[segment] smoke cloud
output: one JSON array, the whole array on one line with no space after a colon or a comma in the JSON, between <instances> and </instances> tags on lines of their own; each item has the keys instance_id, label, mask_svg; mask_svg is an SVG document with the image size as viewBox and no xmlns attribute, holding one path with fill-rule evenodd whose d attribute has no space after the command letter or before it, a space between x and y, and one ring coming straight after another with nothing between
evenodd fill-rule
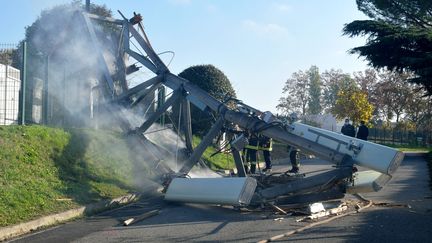
<instances>
[{"instance_id":1,"label":"smoke cloud","mask_svg":"<svg viewBox=\"0 0 432 243\"><path fill-rule=\"evenodd\" d=\"M121 47L120 28L91 20L96 40L91 38L91 33L81 13L83 10L73 5L62 5L42 14L38 20L38 25L30 39L33 55L34 66L30 76L33 83L31 97L38 97L39 102L33 102L32 109L34 121L41 116L43 91L48 87L48 123L55 126L68 127L89 127L124 132L130 151L130 157L134 164L133 184L143 187L149 185L148 180L158 181L158 169L163 163L176 173L181 167L184 159L185 143L177 134L177 124L169 126L154 124L145 132L144 137L149 141L139 139L135 136L126 136L127 132L141 126L154 108L155 95L150 95L146 102L141 102L137 105L132 107L121 105L111 101L112 97L122 92L128 83L133 83L134 80L126 80L124 67L137 61L131 59L124 61L124 54ZM106 68L114 82L114 90L110 90L104 75ZM207 171L197 172L192 176L200 176L215 177L219 175ZM104 144L108 153L118 150L108 142Z\"/></svg>"}]
</instances>

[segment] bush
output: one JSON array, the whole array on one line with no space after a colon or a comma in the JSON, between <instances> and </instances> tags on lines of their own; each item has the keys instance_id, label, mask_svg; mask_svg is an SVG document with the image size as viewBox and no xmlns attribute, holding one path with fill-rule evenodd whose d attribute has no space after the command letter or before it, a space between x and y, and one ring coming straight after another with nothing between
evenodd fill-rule
<instances>
[{"instance_id":1,"label":"bush","mask_svg":"<svg viewBox=\"0 0 432 243\"><path fill-rule=\"evenodd\" d=\"M193 66L186 69L179 74L179 76L188 80L208 93L216 99L220 101L224 101L228 97L237 97L231 83L225 74L219 69L212 65L196 65L198 66ZM192 119L192 129L194 134L203 135L210 129L213 120L212 116L210 112L203 112L198 108L192 105L191 109Z\"/></svg>"}]
</instances>

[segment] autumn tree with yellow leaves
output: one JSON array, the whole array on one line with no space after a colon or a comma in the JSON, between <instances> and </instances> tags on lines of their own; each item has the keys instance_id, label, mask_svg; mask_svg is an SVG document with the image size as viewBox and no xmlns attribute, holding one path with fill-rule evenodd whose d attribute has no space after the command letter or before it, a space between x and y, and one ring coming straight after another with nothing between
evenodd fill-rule
<instances>
[{"instance_id":1,"label":"autumn tree with yellow leaves","mask_svg":"<svg viewBox=\"0 0 432 243\"><path fill-rule=\"evenodd\" d=\"M369 103L367 94L359 89L348 88L350 89L341 89L338 93L336 103L332 109L332 113L336 116L337 119L341 120L347 117L354 122L352 124L357 124L362 120L368 122L372 117L374 108L372 104Z\"/></svg>"}]
</instances>

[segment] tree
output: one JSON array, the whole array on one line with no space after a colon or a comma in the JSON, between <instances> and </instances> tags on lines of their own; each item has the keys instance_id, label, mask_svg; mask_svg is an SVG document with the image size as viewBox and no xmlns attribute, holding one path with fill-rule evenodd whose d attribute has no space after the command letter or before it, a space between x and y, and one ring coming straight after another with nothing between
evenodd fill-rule
<instances>
[{"instance_id":1,"label":"tree","mask_svg":"<svg viewBox=\"0 0 432 243\"><path fill-rule=\"evenodd\" d=\"M315 115L320 114L322 110L321 101L321 88L322 84L320 76L318 67L314 66L311 66L311 67L307 72L309 80L309 92L308 109L309 113Z\"/></svg>"},{"instance_id":2,"label":"tree","mask_svg":"<svg viewBox=\"0 0 432 243\"><path fill-rule=\"evenodd\" d=\"M354 72L353 74L353 78L354 80L363 92L366 92L369 96L372 95L375 88L376 83L378 82L378 78L377 73L374 69L366 69L363 73L362 71Z\"/></svg>"},{"instance_id":3,"label":"tree","mask_svg":"<svg viewBox=\"0 0 432 243\"><path fill-rule=\"evenodd\" d=\"M50 9L43 10L38 18L31 25L26 27L24 40L20 42L18 47L19 53L14 59L15 66L19 68L21 67L22 54L21 52L23 43L27 42L28 46L27 47L29 63L34 59L36 60L32 64L43 63L42 56L48 54L54 50L52 49L58 47L58 43L66 42L71 39L74 40L78 38L82 38L84 36L72 36L76 33L71 33L70 28L82 23L70 23L75 10L83 9L82 1L78 0L75 0L68 4L58 5ZM90 4L90 13L104 17L112 17L112 11L104 5ZM30 72L33 70L30 67Z\"/></svg>"},{"instance_id":4,"label":"tree","mask_svg":"<svg viewBox=\"0 0 432 243\"><path fill-rule=\"evenodd\" d=\"M412 72L416 75L408 80L411 82L419 84L426 90L429 95L432 95L432 55L429 54L432 52L432 1L426 0L357 0L358 9L363 12L373 20L356 20L344 26L343 33L351 37L363 35L368 37L366 45L354 48L349 52L358 54L367 59L370 65L376 68L386 68L389 70L395 70L399 72L408 71Z\"/></svg>"},{"instance_id":5,"label":"tree","mask_svg":"<svg viewBox=\"0 0 432 243\"><path fill-rule=\"evenodd\" d=\"M368 101L374 106L373 116L378 117L380 113L380 109L383 105L379 103L381 95L380 93L376 87L379 80L377 71L373 69L367 69L363 71L354 72L353 75L353 79L363 92L367 93L368 97Z\"/></svg>"},{"instance_id":6,"label":"tree","mask_svg":"<svg viewBox=\"0 0 432 243\"><path fill-rule=\"evenodd\" d=\"M405 111L406 113L406 119L414 123L417 127L421 126L421 124L428 120L428 114L431 114L432 101L432 97L428 97L423 94L425 93L420 90L417 90L414 88L410 95Z\"/></svg>"},{"instance_id":7,"label":"tree","mask_svg":"<svg viewBox=\"0 0 432 243\"><path fill-rule=\"evenodd\" d=\"M339 70L332 69L328 71L327 70L323 73L321 75L323 86L323 105L326 112L331 112L335 105L339 92L342 87L347 89L351 87L354 88L355 84L351 78L349 74L345 74L342 70Z\"/></svg>"},{"instance_id":8,"label":"tree","mask_svg":"<svg viewBox=\"0 0 432 243\"><path fill-rule=\"evenodd\" d=\"M369 121L372 116L373 106L368 102L366 93L358 89L348 88L350 89L344 89L344 88L339 91L337 100L332 112L336 117L338 119L343 119L349 117L353 122L355 124L362 120L365 121Z\"/></svg>"},{"instance_id":9,"label":"tree","mask_svg":"<svg viewBox=\"0 0 432 243\"><path fill-rule=\"evenodd\" d=\"M406 81L411 76L407 73L403 74L394 72L383 72L379 74L381 81L376 85L376 90L379 95L378 98L378 102L383 112L382 113L386 115L387 120L392 119L394 114L396 117L396 122L400 122L399 121L402 115L406 109L410 98L411 92L411 87Z\"/></svg>"},{"instance_id":10,"label":"tree","mask_svg":"<svg viewBox=\"0 0 432 243\"><path fill-rule=\"evenodd\" d=\"M225 74L219 69L212 65L197 65L188 68L181 72L179 76L188 80L202 89L218 100L223 102L229 97L235 98L236 96L235 90L233 88L231 83ZM204 135L210 129L212 121L212 116L207 112L203 112L196 107L192 106L191 110L192 118L192 126L193 132L200 135Z\"/></svg>"},{"instance_id":11,"label":"tree","mask_svg":"<svg viewBox=\"0 0 432 243\"><path fill-rule=\"evenodd\" d=\"M302 116L306 115L308 105L309 97L309 79L308 74L300 70L292 74L291 78L287 79L283 88L283 92L284 96L279 99L279 103L276 108L280 111L285 115L295 112Z\"/></svg>"},{"instance_id":12,"label":"tree","mask_svg":"<svg viewBox=\"0 0 432 243\"><path fill-rule=\"evenodd\" d=\"M0 49L0 64L9 65L13 64L12 63L13 57L15 54L17 50L15 49Z\"/></svg>"}]
</instances>

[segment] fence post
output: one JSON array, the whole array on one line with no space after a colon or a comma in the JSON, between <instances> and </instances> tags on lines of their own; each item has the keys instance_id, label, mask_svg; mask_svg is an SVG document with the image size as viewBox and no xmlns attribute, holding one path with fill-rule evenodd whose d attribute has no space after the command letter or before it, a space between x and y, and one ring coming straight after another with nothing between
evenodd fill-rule
<instances>
[{"instance_id":1,"label":"fence post","mask_svg":"<svg viewBox=\"0 0 432 243\"><path fill-rule=\"evenodd\" d=\"M25 107L26 101L26 87L27 71L27 67L26 69L27 63L27 42L24 41L23 44L22 49L23 55L22 59L21 76L21 101L20 99L21 107L21 119L19 123L21 125L25 125L25 121L26 105Z\"/></svg>"},{"instance_id":2,"label":"fence post","mask_svg":"<svg viewBox=\"0 0 432 243\"><path fill-rule=\"evenodd\" d=\"M377 130L378 129L374 128L374 138L375 142L374 140L375 144L377 141Z\"/></svg>"}]
</instances>

